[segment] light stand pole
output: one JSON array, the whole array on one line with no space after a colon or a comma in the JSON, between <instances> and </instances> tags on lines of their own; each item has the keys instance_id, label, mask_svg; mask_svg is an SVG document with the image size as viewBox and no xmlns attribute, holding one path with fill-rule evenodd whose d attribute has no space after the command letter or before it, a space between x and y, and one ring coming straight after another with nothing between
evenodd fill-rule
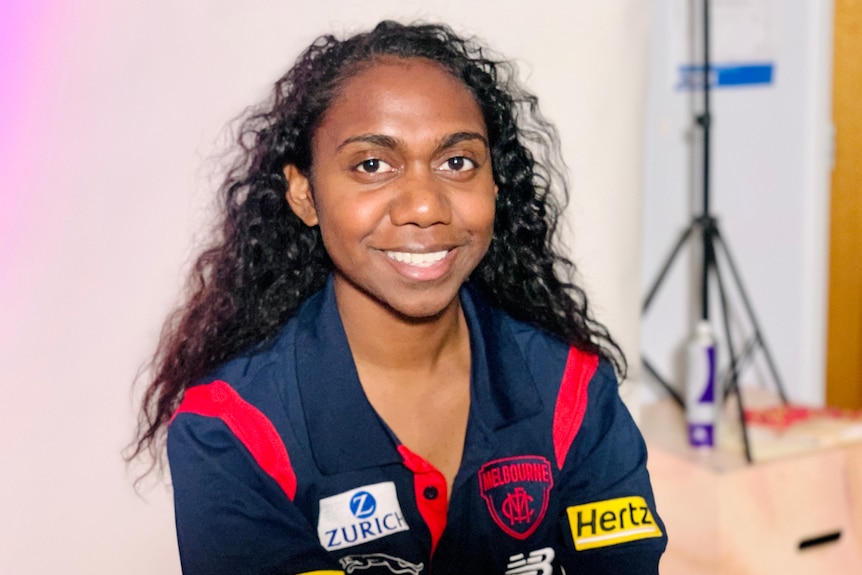
<instances>
[{"instance_id":1,"label":"light stand pole","mask_svg":"<svg viewBox=\"0 0 862 575\"><path fill-rule=\"evenodd\" d=\"M683 232L647 293L642 310L645 315L672 265L683 247L695 232L699 232L702 240L701 297L701 318L709 321L710 283L711 274L716 281L725 339L729 357L729 364L723 387L725 393L717 395L725 400L732 394L736 394L746 460L752 462L751 450L738 379L742 369L758 348L762 349L782 402L786 404L787 400L781 380L760 328L731 254L720 232L717 220L710 214L710 148L712 116L710 106L711 80L709 0L702 1L703 44L703 110L695 119L701 128L703 153L702 164L702 212L694 216L688 226ZM725 261L753 329L753 335L742 347L739 354L734 344L728 319L728 306L725 280L719 261ZM680 395L658 372L644 355L642 359L645 368L668 392L679 405L684 408L684 403ZM717 259L717 248L722 252L723 260Z\"/></svg>"}]
</instances>

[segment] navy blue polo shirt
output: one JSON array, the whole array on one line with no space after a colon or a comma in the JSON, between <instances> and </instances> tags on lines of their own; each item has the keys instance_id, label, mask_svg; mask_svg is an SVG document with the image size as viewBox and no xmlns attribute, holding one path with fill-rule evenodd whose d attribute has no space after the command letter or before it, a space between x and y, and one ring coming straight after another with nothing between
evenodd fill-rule
<instances>
[{"instance_id":1,"label":"navy blue polo shirt","mask_svg":"<svg viewBox=\"0 0 862 575\"><path fill-rule=\"evenodd\" d=\"M303 304L272 345L228 362L203 383L189 389L169 428L168 453L174 490L177 533L183 572L192 575L245 574L488 574L513 575L656 573L666 539L649 484L644 441L620 399L611 366L495 309L468 287L460 295L471 338L471 401L463 457L450 494L442 474L400 442L373 409L362 390L339 315L331 283Z\"/></svg>"}]
</instances>

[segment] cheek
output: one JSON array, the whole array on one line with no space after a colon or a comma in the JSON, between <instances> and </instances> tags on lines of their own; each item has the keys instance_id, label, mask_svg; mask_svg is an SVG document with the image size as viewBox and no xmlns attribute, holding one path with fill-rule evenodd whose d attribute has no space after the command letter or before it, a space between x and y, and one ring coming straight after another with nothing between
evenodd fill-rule
<instances>
[{"instance_id":1,"label":"cheek","mask_svg":"<svg viewBox=\"0 0 862 575\"><path fill-rule=\"evenodd\" d=\"M324 243L328 251L331 253L345 249L355 243L358 231L355 227L355 222L350 218L345 217L343 211L331 210L324 207L318 211L320 220L319 224Z\"/></svg>"},{"instance_id":2,"label":"cheek","mask_svg":"<svg viewBox=\"0 0 862 575\"><path fill-rule=\"evenodd\" d=\"M321 232L326 246L329 251L342 250L351 250L359 247L363 240L375 231L381 216L381 209L377 202L370 201L371 195L364 197L346 194L341 197L336 197L332 194L318 204L318 211Z\"/></svg>"},{"instance_id":3,"label":"cheek","mask_svg":"<svg viewBox=\"0 0 862 575\"><path fill-rule=\"evenodd\" d=\"M477 197L472 203L467 213L471 224L477 233L488 236L488 242L493 231L496 212L496 194L484 194L480 197Z\"/></svg>"}]
</instances>

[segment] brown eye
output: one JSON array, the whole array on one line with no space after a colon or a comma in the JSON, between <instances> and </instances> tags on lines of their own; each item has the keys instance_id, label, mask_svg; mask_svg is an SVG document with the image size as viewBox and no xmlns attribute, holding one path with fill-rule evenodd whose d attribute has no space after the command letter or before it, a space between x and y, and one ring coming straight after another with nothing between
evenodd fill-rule
<instances>
[{"instance_id":1,"label":"brown eye","mask_svg":"<svg viewBox=\"0 0 862 575\"><path fill-rule=\"evenodd\" d=\"M457 172L469 170L476 168L475 162L463 156L455 156L447 159L438 169L446 171L450 171Z\"/></svg>"},{"instance_id":2,"label":"brown eye","mask_svg":"<svg viewBox=\"0 0 862 575\"><path fill-rule=\"evenodd\" d=\"M376 158L371 158L361 162L354 167L355 170L363 173L372 174L391 171L393 168L386 162Z\"/></svg>"}]
</instances>

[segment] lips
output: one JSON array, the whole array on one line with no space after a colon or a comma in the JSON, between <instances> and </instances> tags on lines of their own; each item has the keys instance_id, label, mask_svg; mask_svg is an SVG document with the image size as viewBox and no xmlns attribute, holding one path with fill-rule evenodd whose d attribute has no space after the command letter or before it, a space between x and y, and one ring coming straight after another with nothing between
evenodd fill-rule
<instances>
[{"instance_id":1,"label":"lips","mask_svg":"<svg viewBox=\"0 0 862 575\"><path fill-rule=\"evenodd\" d=\"M443 260L448 254L450 250L443 250L432 252L419 252L385 251L387 257L395 261L422 268L429 267Z\"/></svg>"}]
</instances>

